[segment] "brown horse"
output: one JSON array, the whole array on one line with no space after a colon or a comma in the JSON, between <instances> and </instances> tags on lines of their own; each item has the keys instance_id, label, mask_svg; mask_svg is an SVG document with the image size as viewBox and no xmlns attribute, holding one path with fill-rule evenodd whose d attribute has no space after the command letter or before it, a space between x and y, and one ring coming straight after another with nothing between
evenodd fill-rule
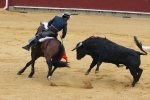
<instances>
[{"instance_id":1,"label":"brown horse","mask_svg":"<svg viewBox=\"0 0 150 100\"><path fill-rule=\"evenodd\" d=\"M26 68L30 66L31 64L32 68L31 66L31 71L29 75L29 79L30 78L33 76L34 72L34 65L36 60L40 57L45 57L48 67L48 72L47 77L49 81L54 71L59 67L69 67L68 63L61 61L60 61L63 55L64 51L64 47L62 43L57 39L50 39L48 40L47 40L39 44L38 47L34 48L32 45L31 50L31 60L16 74L21 75L26 69ZM40 25L37 30L36 34L38 34L38 33L43 31L44 29L44 24L40 23ZM53 70L52 67L52 66L54 66Z\"/></svg>"}]
</instances>

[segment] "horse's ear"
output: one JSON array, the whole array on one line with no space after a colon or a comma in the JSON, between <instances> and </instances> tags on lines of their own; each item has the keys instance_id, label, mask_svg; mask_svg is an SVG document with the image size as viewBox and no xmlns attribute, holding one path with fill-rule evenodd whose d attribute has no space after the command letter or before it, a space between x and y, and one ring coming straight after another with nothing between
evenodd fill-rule
<instances>
[{"instance_id":1,"label":"horse's ear","mask_svg":"<svg viewBox=\"0 0 150 100\"><path fill-rule=\"evenodd\" d=\"M40 22L40 25L42 25L42 22Z\"/></svg>"}]
</instances>

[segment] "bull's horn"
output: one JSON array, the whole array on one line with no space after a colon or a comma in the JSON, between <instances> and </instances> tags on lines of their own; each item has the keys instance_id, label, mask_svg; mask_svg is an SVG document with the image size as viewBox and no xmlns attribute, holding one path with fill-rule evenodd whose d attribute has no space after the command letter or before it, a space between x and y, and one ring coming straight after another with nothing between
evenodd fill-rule
<instances>
[{"instance_id":1,"label":"bull's horn","mask_svg":"<svg viewBox=\"0 0 150 100\"><path fill-rule=\"evenodd\" d=\"M80 42L78 46L77 47L77 48L81 46L82 46L82 42Z\"/></svg>"},{"instance_id":2,"label":"bull's horn","mask_svg":"<svg viewBox=\"0 0 150 100\"><path fill-rule=\"evenodd\" d=\"M75 48L70 51L74 51L76 48L75 46Z\"/></svg>"},{"instance_id":3,"label":"bull's horn","mask_svg":"<svg viewBox=\"0 0 150 100\"><path fill-rule=\"evenodd\" d=\"M82 42L80 42L78 46L77 45L74 49L70 50L73 51L81 46L82 46Z\"/></svg>"}]
</instances>

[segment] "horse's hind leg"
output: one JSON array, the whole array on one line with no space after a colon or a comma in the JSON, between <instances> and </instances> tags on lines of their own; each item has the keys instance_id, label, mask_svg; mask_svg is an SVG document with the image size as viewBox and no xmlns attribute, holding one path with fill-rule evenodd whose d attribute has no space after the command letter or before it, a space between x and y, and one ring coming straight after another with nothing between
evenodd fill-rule
<instances>
[{"instance_id":1,"label":"horse's hind leg","mask_svg":"<svg viewBox=\"0 0 150 100\"><path fill-rule=\"evenodd\" d=\"M52 63L51 59L46 59L46 60L48 67L48 73L47 78L49 81L52 75L52 71L51 73L52 67Z\"/></svg>"},{"instance_id":2,"label":"horse's hind leg","mask_svg":"<svg viewBox=\"0 0 150 100\"><path fill-rule=\"evenodd\" d=\"M17 74L20 75L25 71L27 67L28 67L32 64L32 60L28 62L24 68L20 70Z\"/></svg>"},{"instance_id":3,"label":"horse's hind leg","mask_svg":"<svg viewBox=\"0 0 150 100\"><path fill-rule=\"evenodd\" d=\"M58 68L54 66L53 70L52 70L51 74L53 74L53 72Z\"/></svg>"}]
</instances>

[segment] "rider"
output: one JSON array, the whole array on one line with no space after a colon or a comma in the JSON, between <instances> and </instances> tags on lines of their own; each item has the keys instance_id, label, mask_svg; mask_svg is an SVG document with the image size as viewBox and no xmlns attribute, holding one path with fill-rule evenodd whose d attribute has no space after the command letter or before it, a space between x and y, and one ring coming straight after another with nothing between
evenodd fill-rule
<instances>
[{"instance_id":1,"label":"rider","mask_svg":"<svg viewBox=\"0 0 150 100\"><path fill-rule=\"evenodd\" d=\"M22 48L29 51L31 46L34 44L35 48L37 46L38 42L39 39L43 37L50 36L48 37L53 37L57 39L58 33L60 31L63 29L61 37L61 39L64 39L66 35L67 31L67 21L70 19L71 15L69 12L65 12L62 16L63 17L56 16L51 20L48 22L48 29L43 32L39 33L36 35L34 40L33 40L27 45L23 47Z\"/></svg>"}]
</instances>

